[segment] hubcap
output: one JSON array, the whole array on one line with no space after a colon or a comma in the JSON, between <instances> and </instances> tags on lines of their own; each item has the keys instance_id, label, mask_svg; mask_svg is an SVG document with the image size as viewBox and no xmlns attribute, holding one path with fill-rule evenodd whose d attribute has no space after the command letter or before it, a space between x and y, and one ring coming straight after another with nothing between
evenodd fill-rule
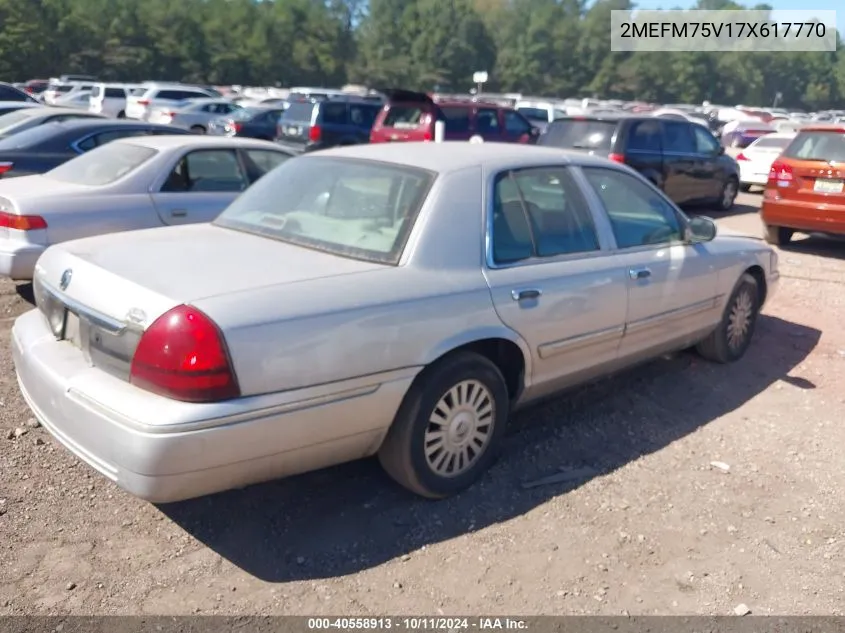
<instances>
[{"instance_id":1,"label":"hubcap","mask_svg":"<svg viewBox=\"0 0 845 633\"><path fill-rule=\"evenodd\" d=\"M736 298L730 312L727 327L727 337L729 346L734 350L738 349L744 344L750 328L753 316L753 300L751 294L748 290L743 290Z\"/></svg>"},{"instance_id":2,"label":"hubcap","mask_svg":"<svg viewBox=\"0 0 845 633\"><path fill-rule=\"evenodd\" d=\"M434 473L443 477L455 477L465 472L474 465L488 447L493 430L495 418L495 404L489 389L477 380L467 380L459 383L442 396L434 408L430 416L424 439L425 454L427 463Z\"/></svg>"}]
</instances>

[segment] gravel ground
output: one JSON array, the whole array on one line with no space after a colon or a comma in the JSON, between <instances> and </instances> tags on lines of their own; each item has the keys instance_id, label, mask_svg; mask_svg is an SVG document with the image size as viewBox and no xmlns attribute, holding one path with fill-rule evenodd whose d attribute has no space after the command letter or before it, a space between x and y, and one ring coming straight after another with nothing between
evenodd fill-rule
<instances>
[{"instance_id":1,"label":"gravel ground","mask_svg":"<svg viewBox=\"0 0 845 633\"><path fill-rule=\"evenodd\" d=\"M714 366L686 353L583 389L518 415L503 457L481 484L455 499L435 503L416 499L392 483L371 460L185 503L156 507L128 496L59 447L42 428L33 428L16 386L7 340L13 317L29 308L9 282L0 283L0 614L517 614L730 614L741 603L757 614L842 614L845 610L845 512L840 495L845 486L845 422L844 245L810 238L781 253L782 286L763 316L748 356L732 366ZM720 224L759 235L758 195L748 194L732 215L718 218ZM523 484L563 471L570 472L568 481L526 488Z\"/></svg>"}]
</instances>

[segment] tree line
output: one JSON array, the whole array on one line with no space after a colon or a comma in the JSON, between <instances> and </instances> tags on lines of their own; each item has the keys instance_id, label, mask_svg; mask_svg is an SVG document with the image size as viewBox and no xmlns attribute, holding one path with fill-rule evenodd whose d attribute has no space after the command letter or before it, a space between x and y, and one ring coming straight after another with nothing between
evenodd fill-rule
<instances>
[{"instance_id":1,"label":"tree line","mask_svg":"<svg viewBox=\"0 0 845 633\"><path fill-rule=\"evenodd\" d=\"M845 108L845 51L822 53L623 53L610 51L610 11L633 8L628 0L434 0L0 0L0 80L20 81L66 73L94 74L107 81L175 80L218 85L338 86L351 82L370 86L463 92L470 90L474 71L488 71L489 79L484 90L560 97L636 99L664 103L676 102L771 105L780 92L779 106L813 109ZM699 0L698 9L745 8L728 0ZM765 4L747 8L768 9Z\"/></svg>"}]
</instances>

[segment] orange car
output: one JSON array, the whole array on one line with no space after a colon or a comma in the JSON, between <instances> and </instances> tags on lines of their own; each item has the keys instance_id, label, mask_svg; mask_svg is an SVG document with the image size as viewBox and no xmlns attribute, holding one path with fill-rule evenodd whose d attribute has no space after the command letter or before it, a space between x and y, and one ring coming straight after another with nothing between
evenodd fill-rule
<instances>
[{"instance_id":1,"label":"orange car","mask_svg":"<svg viewBox=\"0 0 845 633\"><path fill-rule=\"evenodd\" d=\"M762 205L761 216L766 228L766 237L768 242L779 245L788 243L795 231L845 235L845 125L803 126L794 139L774 162L771 167Z\"/></svg>"}]
</instances>

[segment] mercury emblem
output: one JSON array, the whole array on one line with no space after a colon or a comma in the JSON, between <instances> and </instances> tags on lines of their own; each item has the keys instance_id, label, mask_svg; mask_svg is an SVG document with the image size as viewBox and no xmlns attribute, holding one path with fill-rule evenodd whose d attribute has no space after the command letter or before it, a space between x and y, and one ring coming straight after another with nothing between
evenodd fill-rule
<instances>
[{"instance_id":1,"label":"mercury emblem","mask_svg":"<svg viewBox=\"0 0 845 633\"><path fill-rule=\"evenodd\" d=\"M61 276L59 286L62 291L65 291L68 287L71 281L72 277L72 269L69 268L64 271Z\"/></svg>"}]
</instances>

